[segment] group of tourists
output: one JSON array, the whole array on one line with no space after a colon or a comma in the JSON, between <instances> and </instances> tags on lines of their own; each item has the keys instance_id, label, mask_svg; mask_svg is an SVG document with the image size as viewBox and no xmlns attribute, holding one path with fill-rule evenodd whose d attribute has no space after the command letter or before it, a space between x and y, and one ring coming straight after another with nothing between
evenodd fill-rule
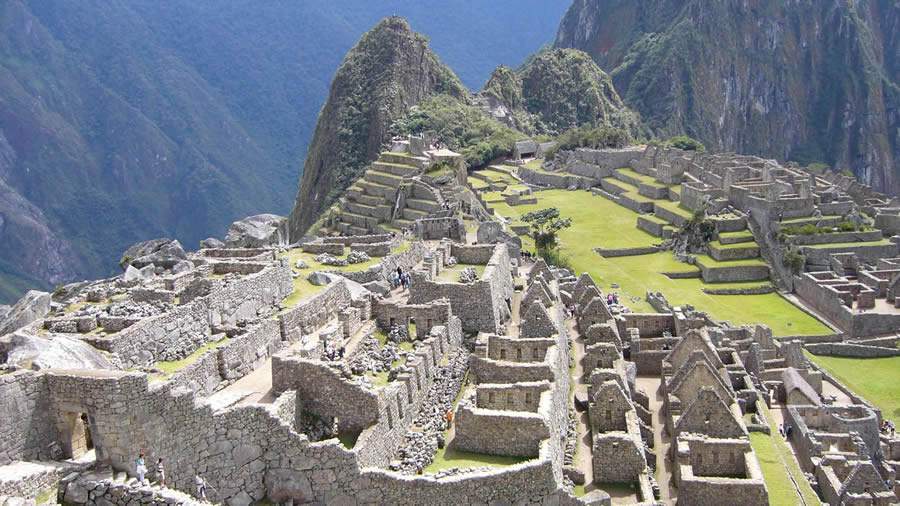
<instances>
[{"instance_id":1,"label":"group of tourists","mask_svg":"<svg viewBox=\"0 0 900 506\"><path fill-rule=\"evenodd\" d=\"M391 289L395 289L399 287L405 289L409 289L411 282L410 276L408 272L404 272L402 268L398 266L396 271L392 271L390 278Z\"/></svg>"},{"instance_id":2,"label":"group of tourists","mask_svg":"<svg viewBox=\"0 0 900 506\"><path fill-rule=\"evenodd\" d=\"M895 425L892 421L888 420L883 420L880 429L883 434L889 434L892 438L895 434Z\"/></svg>"},{"instance_id":3,"label":"group of tourists","mask_svg":"<svg viewBox=\"0 0 900 506\"><path fill-rule=\"evenodd\" d=\"M619 304L619 300L618 295L617 293L608 293L607 296L607 304L610 305L615 305Z\"/></svg>"},{"instance_id":4,"label":"group of tourists","mask_svg":"<svg viewBox=\"0 0 900 506\"><path fill-rule=\"evenodd\" d=\"M141 451L135 462L135 470L139 485L144 486L149 485L149 480L146 479L148 469L145 458L145 453ZM158 458L154 471L156 472L157 484L161 487L166 487L165 471L163 458ZM202 500L207 500L206 492L208 485L204 479L196 474L194 480L198 498Z\"/></svg>"}]
</instances>

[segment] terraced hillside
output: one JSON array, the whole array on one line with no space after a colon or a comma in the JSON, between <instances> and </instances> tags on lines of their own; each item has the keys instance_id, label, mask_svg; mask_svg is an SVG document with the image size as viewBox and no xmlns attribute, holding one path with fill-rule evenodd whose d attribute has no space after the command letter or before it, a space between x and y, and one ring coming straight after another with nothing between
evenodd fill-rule
<instances>
[{"instance_id":1,"label":"terraced hillside","mask_svg":"<svg viewBox=\"0 0 900 506\"><path fill-rule=\"evenodd\" d=\"M651 251L662 239L691 218L692 213L679 205L679 186L659 183L630 169L618 169L612 177L602 179L602 190L584 191L548 190L534 192L537 204L510 206L480 178L470 176L469 184L497 214L509 220L512 229L523 233L528 229L517 220L527 212L548 207L557 207L563 216L572 218L573 226L560 234L562 250L576 272L590 272L598 284L622 295L626 305L638 312L654 311L645 298L648 290L661 292L674 305L690 304L715 318L738 324L762 323L771 326L777 336L828 334L832 330L775 292L769 280L768 268L759 255L759 249L745 224L737 224L721 216L716 239L710 245L710 255L697 256L697 266L679 262L670 251ZM647 254L615 256L625 250L647 250ZM526 247L534 247L529 238L522 235ZM597 248L610 254L604 256L598 253ZM755 294L729 294L748 291Z\"/></svg>"}]
</instances>

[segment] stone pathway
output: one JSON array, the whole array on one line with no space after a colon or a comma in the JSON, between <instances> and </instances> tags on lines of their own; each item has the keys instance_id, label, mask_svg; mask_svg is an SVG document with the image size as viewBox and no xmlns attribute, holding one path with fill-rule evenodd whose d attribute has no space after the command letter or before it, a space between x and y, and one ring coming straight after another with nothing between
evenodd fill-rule
<instances>
[{"instance_id":1,"label":"stone pathway","mask_svg":"<svg viewBox=\"0 0 900 506\"><path fill-rule=\"evenodd\" d=\"M654 441L654 451L656 455L656 477L660 490L660 502L664 504L676 504L676 490L671 488L672 470L672 463L666 458L671 444L671 438L664 433L664 421L661 415L663 401L662 396L658 393L661 382L660 377L646 376L640 376L635 379L638 390L643 390L649 398L649 408L652 414Z\"/></svg>"},{"instance_id":2,"label":"stone pathway","mask_svg":"<svg viewBox=\"0 0 900 506\"><path fill-rule=\"evenodd\" d=\"M576 411L576 431L578 447L576 451L575 468L584 472L586 488L592 489L593 476L592 461L592 442L589 424L589 417L587 411L581 412ZM566 322L568 334L573 336L573 348L575 364L571 379L574 384L573 394L569 401L574 405L574 394L582 394L587 395L588 385L581 382L583 371L581 360L585 353L583 340L577 330L575 320L570 318Z\"/></svg>"}]
</instances>

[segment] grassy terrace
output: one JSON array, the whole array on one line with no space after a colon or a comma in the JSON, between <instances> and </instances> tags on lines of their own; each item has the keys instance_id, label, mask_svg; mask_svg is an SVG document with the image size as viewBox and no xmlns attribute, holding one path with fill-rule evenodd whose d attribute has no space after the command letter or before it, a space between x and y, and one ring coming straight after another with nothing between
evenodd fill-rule
<instances>
[{"instance_id":1,"label":"grassy terrace","mask_svg":"<svg viewBox=\"0 0 900 506\"><path fill-rule=\"evenodd\" d=\"M723 244L717 240L715 241L711 241L708 245L712 248L720 250L733 249L742 249L755 247L759 246L753 241L737 243Z\"/></svg>"},{"instance_id":2,"label":"grassy terrace","mask_svg":"<svg viewBox=\"0 0 900 506\"><path fill-rule=\"evenodd\" d=\"M488 178L494 182L505 182L511 184L519 182L512 176L504 172L497 170L488 169L484 169L476 172Z\"/></svg>"},{"instance_id":3,"label":"grassy terrace","mask_svg":"<svg viewBox=\"0 0 900 506\"><path fill-rule=\"evenodd\" d=\"M750 433L750 440L760 465L769 494L769 503L774 506L791 506L804 503L808 505L822 504L804 476L788 445L781 436L771 420L767 408L759 402L763 409L769 421L771 434L756 432Z\"/></svg>"},{"instance_id":4,"label":"grassy terrace","mask_svg":"<svg viewBox=\"0 0 900 506\"><path fill-rule=\"evenodd\" d=\"M484 189L488 187L488 183L480 179L470 176L467 177L467 182L469 186L476 190Z\"/></svg>"},{"instance_id":5,"label":"grassy terrace","mask_svg":"<svg viewBox=\"0 0 900 506\"><path fill-rule=\"evenodd\" d=\"M697 255L696 257L698 264L708 268L736 267L739 266L763 266L767 265L763 259L759 258L741 259L737 260L719 261L716 260L707 255Z\"/></svg>"},{"instance_id":6,"label":"grassy terrace","mask_svg":"<svg viewBox=\"0 0 900 506\"><path fill-rule=\"evenodd\" d=\"M869 359L838 357L818 356L807 354L809 359L823 368L856 393L872 403L882 411L882 416L896 423L900 422L900 364L900 357L876 358Z\"/></svg>"},{"instance_id":7,"label":"grassy terrace","mask_svg":"<svg viewBox=\"0 0 900 506\"><path fill-rule=\"evenodd\" d=\"M693 213L690 211L681 207L678 202L658 200L654 201L656 206L660 207L680 216L684 217L686 219L690 219L693 217Z\"/></svg>"},{"instance_id":8,"label":"grassy terrace","mask_svg":"<svg viewBox=\"0 0 900 506\"><path fill-rule=\"evenodd\" d=\"M291 268L300 275L293 279L294 291L281 303L286 307L291 308L295 306L301 301L322 291L326 286L315 286L306 279L309 273L316 271L358 272L363 271L381 262L381 258L373 257L368 261L341 267L325 265L315 261L316 254L304 252L299 248L294 248L284 253L281 257L288 257ZM392 254L400 253L411 247L407 241L392 251ZM302 260L310 267L301 270L294 267L298 260ZM344 250L349 253L349 247Z\"/></svg>"},{"instance_id":9,"label":"grassy terrace","mask_svg":"<svg viewBox=\"0 0 900 506\"><path fill-rule=\"evenodd\" d=\"M603 178L603 181L620 189L626 192L637 193L638 189L637 187L629 183L620 180L613 177Z\"/></svg>"},{"instance_id":10,"label":"grassy terrace","mask_svg":"<svg viewBox=\"0 0 900 506\"><path fill-rule=\"evenodd\" d=\"M730 288L758 286L759 282L737 283L705 284L699 279L669 279L663 272L687 272L697 270L694 266L678 262L670 252L662 252L646 255L604 258L592 250L597 247L610 248L630 248L656 245L660 239L636 228L638 214L607 199L584 191L550 190L536 193L538 204L511 207L502 202L490 205L499 215L516 220L527 212L548 207L558 207L564 216L572 218L574 225L560 234L560 240L565 254L577 272L588 272L602 288L609 290L612 283L618 284L617 291L633 311L652 312L652 308L644 299L648 289L662 292L672 304L690 304L716 318L738 324L763 323L769 325L777 336L829 334L829 328L776 293L757 295L710 295L702 291L703 287ZM524 240L526 247L530 247L530 240ZM680 210L689 216L689 211Z\"/></svg>"},{"instance_id":11,"label":"grassy terrace","mask_svg":"<svg viewBox=\"0 0 900 506\"><path fill-rule=\"evenodd\" d=\"M621 174L638 180L642 183L653 187L662 188L668 185L666 185L658 182L654 177L642 174L641 174L630 168L621 168L616 170Z\"/></svg>"},{"instance_id":12,"label":"grassy terrace","mask_svg":"<svg viewBox=\"0 0 900 506\"><path fill-rule=\"evenodd\" d=\"M784 220L779 222L783 225L801 225L809 223L813 223L814 224L820 221L827 220L841 219L841 216L833 215L827 215L829 216L813 217L803 217Z\"/></svg>"},{"instance_id":13,"label":"grassy terrace","mask_svg":"<svg viewBox=\"0 0 900 506\"><path fill-rule=\"evenodd\" d=\"M719 238L734 239L754 239L752 232L749 230L741 230L743 231L731 232L723 232L719 234Z\"/></svg>"}]
</instances>

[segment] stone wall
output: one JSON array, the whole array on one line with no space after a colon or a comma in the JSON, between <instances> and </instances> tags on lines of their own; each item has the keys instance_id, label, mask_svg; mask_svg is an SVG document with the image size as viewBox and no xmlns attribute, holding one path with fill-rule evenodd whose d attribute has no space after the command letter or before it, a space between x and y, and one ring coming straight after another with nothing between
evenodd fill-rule
<instances>
[{"instance_id":1,"label":"stone wall","mask_svg":"<svg viewBox=\"0 0 900 506\"><path fill-rule=\"evenodd\" d=\"M458 407L454 419L455 435L451 445L460 450L487 454L526 457L538 457L542 441L551 437L550 429L544 417L538 413L513 411L502 411L478 408L468 401L462 401Z\"/></svg>"},{"instance_id":2,"label":"stone wall","mask_svg":"<svg viewBox=\"0 0 900 506\"><path fill-rule=\"evenodd\" d=\"M427 336L433 326L444 325L449 321L451 314L451 307L448 301L437 301L427 304L406 304L379 299L374 302L373 309L373 317L376 321L379 328L383 330L390 330L392 322L399 325L407 325L412 319L416 324L416 337L423 338Z\"/></svg>"},{"instance_id":3,"label":"stone wall","mask_svg":"<svg viewBox=\"0 0 900 506\"><path fill-rule=\"evenodd\" d=\"M53 457L50 444L57 439L56 427L47 415L51 408L49 391L44 375L28 371L20 371L0 376L0 411L3 415L0 419L0 465L5 465L17 460L48 460Z\"/></svg>"},{"instance_id":4,"label":"stone wall","mask_svg":"<svg viewBox=\"0 0 900 506\"><path fill-rule=\"evenodd\" d=\"M343 256L345 252L344 249L344 244L340 243L312 242L301 244L302 251L313 254L327 253L336 256Z\"/></svg>"},{"instance_id":5,"label":"stone wall","mask_svg":"<svg viewBox=\"0 0 900 506\"><path fill-rule=\"evenodd\" d=\"M339 311L349 306L351 301L350 292L344 280L340 279L328 285L325 290L299 304L293 308L283 312L278 316L281 328L281 334L287 341L297 341L304 335L312 332L334 318Z\"/></svg>"},{"instance_id":6,"label":"stone wall","mask_svg":"<svg viewBox=\"0 0 900 506\"><path fill-rule=\"evenodd\" d=\"M413 304L424 304L440 299L450 300L454 315L461 319L464 332L497 332L499 327L509 316L508 302L513 292L510 258L505 244L452 248L453 253L461 263L480 263L475 261L482 259L490 252L489 260L482 276L473 283L438 282L430 280L427 273L413 271L409 302Z\"/></svg>"}]
</instances>

